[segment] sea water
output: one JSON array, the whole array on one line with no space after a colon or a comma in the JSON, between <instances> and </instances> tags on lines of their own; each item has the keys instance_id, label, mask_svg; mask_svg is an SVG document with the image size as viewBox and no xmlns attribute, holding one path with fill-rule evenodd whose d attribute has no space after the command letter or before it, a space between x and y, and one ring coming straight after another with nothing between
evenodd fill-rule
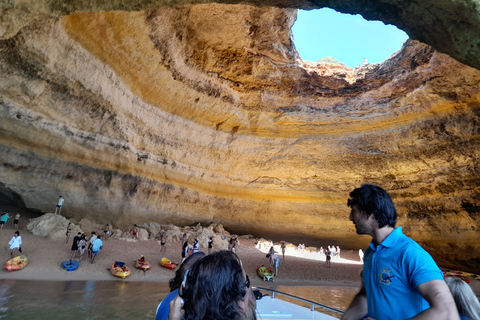
<instances>
[{"instance_id":1,"label":"sea water","mask_svg":"<svg viewBox=\"0 0 480 320\"><path fill-rule=\"evenodd\" d=\"M110 320L119 319L155 319L156 308L161 300L169 293L168 283L146 282L104 281L36 281L14 280L0 280L0 318L16 320L17 319L53 320L58 319L106 319ZM358 289L354 288L332 287L304 287L274 286L273 289L288 293L340 309L345 309Z\"/></svg>"},{"instance_id":2,"label":"sea water","mask_svg":"<svg viewBox=\"0 0 480 320\"><path fill-rule=\"evenodd\" d=\"M168 283L108 281L38 281L0 280L0 318L11 319L33 319L37 320L48 319L73 319L155 319L156 306L169 292Z\"/></svg>"}]
</instances>

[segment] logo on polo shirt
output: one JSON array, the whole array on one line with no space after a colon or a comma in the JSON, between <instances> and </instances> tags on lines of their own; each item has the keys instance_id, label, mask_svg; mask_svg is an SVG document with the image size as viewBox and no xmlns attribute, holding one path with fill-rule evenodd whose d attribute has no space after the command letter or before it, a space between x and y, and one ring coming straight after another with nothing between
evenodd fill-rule
<instances>
[{"instance_id":1,"label":"logo on polo shirt","mask_svg":"<svg viewBox=\"0 0 480 320\"><path fill-rule=\"evenodd\" d=\"M381 272L379 275L380 279L380 284L385 286L389 286L392 282L392 278L395 276L391 274L391 270L387 270L386 266Z\"/></svg>"}]
</instances>

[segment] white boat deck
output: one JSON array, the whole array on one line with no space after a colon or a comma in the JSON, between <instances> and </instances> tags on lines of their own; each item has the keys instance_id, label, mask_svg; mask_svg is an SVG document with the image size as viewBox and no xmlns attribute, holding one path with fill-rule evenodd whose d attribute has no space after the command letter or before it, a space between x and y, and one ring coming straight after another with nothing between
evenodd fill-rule
<instances>
[{"instance_id":1,"label":"white boat deck","mask_svg":"<svg viewBox=\"0 0 480 320\"><path fill-rule=\"evenodd\" d=\"M339 319L334 317L321 313L317 311L312 311L310 308L294 304L277 298L273 298L270 296L264 296L261 300L257 300L257 318L262 320L273 319L295 319L299 320L308 319L325 319L323 320Z\"/></svg>"}]
</instances>

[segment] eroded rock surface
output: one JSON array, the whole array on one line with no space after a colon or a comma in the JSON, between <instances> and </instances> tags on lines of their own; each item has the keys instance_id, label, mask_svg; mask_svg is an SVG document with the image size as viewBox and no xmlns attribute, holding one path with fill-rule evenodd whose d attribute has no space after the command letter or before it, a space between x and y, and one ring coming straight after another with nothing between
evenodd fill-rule
<instances>
[{"instance_id":1,"label":"eroded rock surface","mask_svg":"<svg viewBox=\"0 0 480 320\"><path fill-rule=\"evenodd\" d=\"M355 70L333 64L313 64L299 60L289 31L295 20L295 10L241 5L210 4L189 6L151 7L138 3L138 7L123 11L79 10L48 10L37 19L26 19L16 32L5 32L0 44L0 158L0 190L11 199L45 212L53 211L60 193L66 199L62 213L78 220L87 218L100 224L111 222L116 228L151 222L162 224L221 223L229 230L240 233L299 235L332 241L346 248L364 247L369 239L357 236L347 214L346 199L350 191L364 182L379 184L388 190L394 198L405 232L421 243L442 264L479 271L480 174L479 155L480 71L463 64L425 44L410 40L398 52L383 64L371 64Z\"/></svg>"}]
</instances>

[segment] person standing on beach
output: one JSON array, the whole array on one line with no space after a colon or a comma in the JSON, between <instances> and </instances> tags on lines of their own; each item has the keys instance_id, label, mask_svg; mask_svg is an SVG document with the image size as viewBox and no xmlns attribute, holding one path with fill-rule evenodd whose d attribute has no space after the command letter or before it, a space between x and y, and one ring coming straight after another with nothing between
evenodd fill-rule
<instances>
[{"instance_id":1,"label":"person standing on beach","mask_svg":"<svg viewBox=\"0 0 480 320\"><path fill-rule=\"evenodd\" d=\"M95 259L100 250L103 248L103 244L101 240L101 236L99 234L96 239L93 241L92 246L92 254L91 263L93 264L95 261Z\"/></svg>"},{"instance_id":2,"label":"person standing on beach","mask_svg":"<svg viewBox=\"0 0 480 320\"><path fill-rule=\"evenodd\" d=\"M332 252L330 250L330 246L327 246L327 249L325 249L325 254L326 258L325 262L325 266L329 268L331 267L331 258Z\"/></svg>"},{"instance_id":3,"label":"person standing on beach","mask_svg":"<svg viewBox=\"0 0 480 320\"><path fill-rule=\"evenodd\" d=\"M139 240L139 230L136 224L133 225L135 226L131 229L132 235L132 236L138 240Z\"/></svg>"},{"instance_id":4,"label":"person standing on beach","mask_svg":"<svg viewBox=\"0 0 480 320\"><path fill-rule=\"evenodd\" d=\"M6 224L6 223L10 217L9 213L5 212L3 212L2 216L0 218L0 229L3 229L4 224Z\"/></svg>"},{"instance_id":5,"label":"person standing on beach","mask_svg":"<svg viewBox=\"0 0 480 320\"><path fill-rule=\"evenodd\" d=\"M59 199L59 200L55 210L55 214L57 214L57 210L59 215L60 214L64 201L64 199L60 194Z\"/></svg>"},{"instance_id":6,"label":"person standing on beach","mask_svg":"<svg viewBox=\"0 0 480 320\"><path fill-rule=\"evenodd\" d=\"M86 247L86 235L84 234L82 234L78 243L79 258L79 262L82 258L84 253L85 253Z\"/></svg>"},{"instance_id":7,"label":"person standing on beach","mask_svg":"<svg viewBox=\"0 0 480 320\"><path fill-rule=\"evenodd\" d=\"M92 249L93 243L97 238L96 232L94 231L92 231L91 234L91 236L88 242L89 242L88 248L87 249L88 253L88 257L91 258L92 258Z\"/></svg>"},{"instance_id":8,"label":"person standing on beach","mask_svg":"<svg viewBox=\"0 0 480 320\"><path fill-rule=\"evenodd\" d=\"M104 232L104 236L105 240L109 240L107 239L111 236L111 232L112 228L110 224L106 224L103 230Z\"/></svg>"},{"instance_id":9,"label":"person standing on beach","mask_svg":"<svg viewBox=\"0 0 480 320\"><path fill-rule=\"evenodd\" d=\"M77 253L77 252L79 249L78 245L81 237L81 232L77 232L79 233L74 237L71 249L71 253L70 260L72 260L75 256Z\"/></svg>"},{"instance_id":10,"label":"person standing on beach","mask_svg":"<svg viewBox=\"0 0 480 320\"><path fill-rule=\"evenodd\" d=\"M21 248L22 240L20 234L19 236L19 231L15 231L14 235L10 241L9 240L10 250L10 255L13 259L14 253L18 250L21 254Z\"/></svg>"},{"instance_id":11,"label":"person standing on beach","mask_svg":"<svg viewBox=\"0 0 480 320\"><path fill-rule=\"evenodd\" d=\"M213 237L210 237L208 241L208 254L211 254L213 249Z\"/></svg>"},{"instance_id":12,"label":"person standing on beach","mask_svg":"<svg viewBox=\"0 0 480 320\"><path fill-rule=\"evenodd\" d=\"M161 238L161 251L163 254L166 250L166 245L167 237L166 233L162 231Z\"/></svg>"},{"instance_id":13,"label":"person standing on beach","mask_svg":"<svg viewBox=\"0 0 480 320\"><path fill-rule=\"evenodd\" d=\"M185 241L183 245L182 250L181 257L182 255L182 263L187 258L188 254L188 249L189 251L188 245L188 241Z\"/></svg>"},{"instance_id":14,"label":"person standing on beach","mask_svg":"<svg viewBox=\"0 0 480 320\"><path fill-rule=\"evenodd\" d=\"M67 226L66 233L66 239L65 243L68 243L72 228L71 226L71 222L69 222Z\"/></svg>"},{"instance_id":15,"label":"person standing on beach","mask_svg":"<svg viewBox=\"0 0 480 320\"><path fill-rule=\"evenodd\" d=\"M357 234L361 235L366 234L371 236L372 240L365 253L362 275L362 286L341 319L346 320L358 320L368 314L370 318L386 320L401 319L415 319L460 320L453 297L443 279L443 275L430 254L414 241L403 234L401 227L395 228L397 220L397 213L391 197L385 190L378 186L369 184L364 184L359 188L354 189L350 194L347 204L351 209L349 218L354 224Z\"/></svg>"},{"instance_id":16,"label":"person standing on beach","mask_svg":"<svg viewBox=\"0 0 480 320\"><path fill-rule=\"evenodd\" d=\"M278 274L278 270L280 262L280 258L274 253L270 254L270 253L265 256L268 258L269 258L270 265L273 269L274 271L274 275L277 276Z\"/></svg>"},{"instance_id":17,"label":"person standing on beach","mask_svg":"<svg viewBox=\"0 0 480 320\"><path fill-rule=\"evenodd\" d=\"M199 244L197 239L195 239L194 242L193 247L192 254L198 253L199 251Z\"/></svg>"},{"instance_id":18,"label":"person standing on beach","mask_svg":"<svg viewBox=\"0 0 480 320\"><path fill-rule=\"evenodd\" d=\"M286 246L284 242L282 240L281 244L281 248L283 259L284 260L285 260L285 256Z\"/></svg>"},{"instance_id":19,"label":"person standing on beach","mask_svg":"<svg viewBox=\"0 0 480 320\"><path fill-rule=\"evenodd\" d=\"M18 211L14 218L14 222L13 223L16 230L18 230L18 224L20 216L20 214Z\"/></svg>"}]
</instances>

